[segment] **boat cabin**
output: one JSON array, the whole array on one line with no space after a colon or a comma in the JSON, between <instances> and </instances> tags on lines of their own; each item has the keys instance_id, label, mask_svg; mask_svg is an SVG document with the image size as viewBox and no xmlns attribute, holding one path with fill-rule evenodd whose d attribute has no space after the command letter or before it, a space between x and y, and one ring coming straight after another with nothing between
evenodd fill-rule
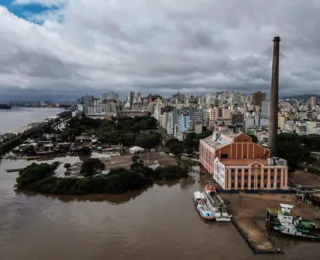
<instances>
[{"instance_id":1,"label":"boat cabin","mask_svg":"<svg viewBox=\"0 0 320 260\"><path fill-rule=\"evenodd\" d=\"M194 202L197 204L204 204L205 202L205 197L203 193L199 191L195 191L197 192L194 192Z\"/></svg>"},{"instance_id":2,"label":"boat cabin","mask_svg":"<svg viewBox=\"0 0 320 260\"><path fill-rule=\"evenodd\" d=\"M281 209L278 214L278 218L281 223L293 224L293 217L290 212L291 210L294 206L289 204L280 204Z\"/></svg>"}]
</instances>

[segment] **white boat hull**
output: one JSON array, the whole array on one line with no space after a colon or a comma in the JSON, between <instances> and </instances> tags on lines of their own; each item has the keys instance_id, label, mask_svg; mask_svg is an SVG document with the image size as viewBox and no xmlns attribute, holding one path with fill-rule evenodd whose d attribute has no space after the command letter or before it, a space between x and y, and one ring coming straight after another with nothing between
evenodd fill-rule
<instances>
[{"instance_id":1,"label":"white boat hull","mask_svg":"<svg viewBox=\"0 0 320 260\"><path fill-rule=\"evenodd\" d=\"M217 218L217 217L214 219L218 222L229 222L232 220L229 216L229 218Z\"/></svg>"}]
</instances>

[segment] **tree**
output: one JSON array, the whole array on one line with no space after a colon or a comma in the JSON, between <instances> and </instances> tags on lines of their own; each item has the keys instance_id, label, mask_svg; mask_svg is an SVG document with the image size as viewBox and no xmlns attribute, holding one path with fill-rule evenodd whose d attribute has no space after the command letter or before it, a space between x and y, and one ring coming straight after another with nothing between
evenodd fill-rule
<instances>
[{"instance_id":1,"label":"tree","mask_svg":"<svg viewBox=\"0 0 320 260\"><path fill-rule=\"evenodd\" d=\"M137 161L141 158L139 156L135 155L133 155L131 159L132 161L132 163L139 162Z\"/></svg>"},{"instance_id":2,"label":"tree","mask_svg":"<svg viewBox=\"0 0 320 260\"><path fill-rule=\"evenodd\" d=\"M166 146L169 150L171 154L172 153L176 155L182 154L181 153L182 145L180 141L177 139L174 138L169 140L166 142Z\"/></svg>"},{"instance_id":3,"label":"tree","mask_svg":"<svg viewBox=\"0 0 320 260\"><path fill-rule=\"evenodd\" d=\"M105 164L100 161L99 159L98 159L93 158L89 159L82 164L80 174L81 174L87 177L89 176L93 176L93 175L101 173L105 168Z\"/></svg>"},{"instance_id":4,"label":"tree","mask_svg":"<svg viewBox=\"0 0 320 260\"><path fill-rule=\"evenodd\" d=\"M66 163L65 165L64 163L64 168L68 169L72 166L71 165L70 163Z\"/></svg>"},{"instance_id":5,"label":"tree","mask_svg":"<svg viewBox=\"0 0 320 260\"><path fill-rule=\"evenodd\" d=\"M278 136L278 153L280 157L286 159L289 167L292 169L294 169L305 163L312 164L314 160L311 155L311 151L316 148L312 145L316 143L312 136L300 136L296 134L283 133Z\"/></svg>"},{"instance_id":6,"label":"tree","mask_svg":"<svg viewBox=\"0 0 320 260\"><path fill-rule=\"evenodd\" d=\"M136 134L134 133L122 133L120 137L120 141L123 145L127 146L131 146L135 144Z\"/></svg>"},{"instance_id":7,"label":"tree","mask_svg":"<svg viewBox=\"0 0 320 260\"><path fill-rule=\"evenodd\" d=\"M83 146L79 151L78 155L81 156L90 156L91 154L91 149L89 147L85 146Z\"/></svg>"},{"instance_id":8,"label":"tree","mask_svg":"<svg viewBox=\"0 0 320 260\"><path fill-rule=\"evenodd\" d=\"M252 134L248 134L248 136L250 136L252 138L252 142L257 143L258 143L258 140L257 136Z\"/></svg>"},{"instance_id":9,"label":"tree","mask_svg":"<svg viewBox=\"0 0 320 260\"><path fill-rule=\"evenodd\" d=\"M135 141L136 145L140 146L144 148L153 148L159 145L160 141L160 135L157 133L142 133L144 134L140 134L137 136Z\"/></svg>"},{"instance_id":10,"label":"tree","mask_svg":"<svg viewBox=\"0 0 320 260\"><path fill-rule=\"evenodd\" d=\"M144 166L143 162L142 164L141 161L139 161L132 163L130 166L130 171L135 172L141 172L141 170Z\"/></svg>"},{"instance_id":11,"label":"tree","mask_svg":"<svg viewBox=\"0 0 320 260\"><path fill-rule=\"evenodd\" d=\"M31 185L36 182L43 179L48 177L52 177L55 173L56 167L57 169L57 164L53 164L51 165L46 163L44 164L40 164L32 163L32 164L28 166L19 172L19 175L16 181L16 184L17 188L26 189L30 189Z\"/></svg>"}]
</instances>

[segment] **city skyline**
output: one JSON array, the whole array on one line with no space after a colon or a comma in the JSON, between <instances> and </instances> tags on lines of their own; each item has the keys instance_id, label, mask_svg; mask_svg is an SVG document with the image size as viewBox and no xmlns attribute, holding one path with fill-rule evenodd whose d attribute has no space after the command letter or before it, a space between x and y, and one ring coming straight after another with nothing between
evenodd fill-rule
<instances>
[{"instance_id":1,"label":"city skyline","mask_svg":"<svg viewBox=\"0 0 320 260\"><path fill-rule=\"evenodd\" d=\"M94 94L114 90L122 95L130 91L149 92L170 95L178 91L202 93L229 90L250 93L258 91L268 92L271 82L272 38L276 35L280 35L282 40L280 75L280 95L315 93L320 82L317 49L318 42L316 26L309 26L308 21L295 19L306 14L316 22L320 22L317 14L320 4L313 1L289 1L259 2L251 0L241 1L216 1L200 0L196 2L190 0L156 1L151 5L141 0L111 2L107 1L41 0L1 0L0 5L1 38L0 61L1 68L0 87L0 96L11 100L21 96L41 98L52 96L58 98L72 98L81 93ZM237 10L236 14L230 15L229 9Z\"/></svg>"}]
</instances>

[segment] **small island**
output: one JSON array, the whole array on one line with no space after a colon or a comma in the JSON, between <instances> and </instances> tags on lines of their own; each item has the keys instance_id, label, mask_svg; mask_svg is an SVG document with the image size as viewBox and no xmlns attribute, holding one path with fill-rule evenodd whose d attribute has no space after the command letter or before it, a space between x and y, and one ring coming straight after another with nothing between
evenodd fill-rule
<instances>
[{"instance_id":1,"label":"small island","mask_svg":"<svg viewBox=\"0 0 320 260\"><path fill-rule=\"evenodd\" d=\"M130 169L121 168L113 169L108 172L104 172L105 168L105 164L98 159L89 159L82 164L79 177L55 177L55 171L60 163L56 162L52 164L43 163L39 164L34 163L26 167L20 171L16 181L16 188L20 190L28 190L46 194L73 195L100 194L120 194L144 188L153 184L157 180L172 180L187 177L188 175L186 171L177 166L172 166L158 167L155 170L146 166L139 156L133 156ZM67 163L64 168L71 167Z\"/></svg>"},{"instance_id":2,"label":"small island","mask_svg":"<svg viewBox=\"0 0 320 260\"><path fill-rule=\"evenodd\" d=\"M10 110L11 108L11 106L6 104L0 104L0 109L6 110Z\"/></svg>"}]
</instances>

